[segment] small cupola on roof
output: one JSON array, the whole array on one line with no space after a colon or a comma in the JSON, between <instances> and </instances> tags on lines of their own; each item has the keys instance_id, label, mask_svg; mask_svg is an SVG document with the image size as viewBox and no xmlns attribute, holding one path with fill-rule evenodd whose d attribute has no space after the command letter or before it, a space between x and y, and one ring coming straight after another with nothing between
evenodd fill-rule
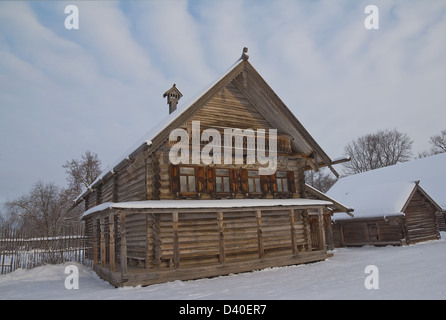
<instances>
[{"instance_id":1,"label":"small cupola on roof","mask_svg":"<svg viewBox=\"0 0 446 320\"><path fill-rule=\"evenodd\" d=\"M247 61L249 58L248 52L248 48L246 47L244 47L243 50L241 58L242 59L245 61Z\"/></svg>"},{"instance_id":2,"label":"small cupola on roof","mask_svg":"<svg viewBox=\"0 0 446 320\"><path fill-rule=\"evenodd\" d=\"M167 103L169 106L169 114L170 114L176 110L178 101L182 97L182 93L176 88L176 84L173 84L173 86L163 94L163 98L167 97Z\"/></svg>"}]
</instances>

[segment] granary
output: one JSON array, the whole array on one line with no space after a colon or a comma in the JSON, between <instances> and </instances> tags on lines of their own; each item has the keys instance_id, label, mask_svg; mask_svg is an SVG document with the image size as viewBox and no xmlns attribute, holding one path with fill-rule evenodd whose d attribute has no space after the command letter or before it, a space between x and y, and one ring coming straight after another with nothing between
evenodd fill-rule
<instances>
[{"instance_id":1,"label":"granary","mask_svg":"<svg viewBox=\"0 0 446 320\"><path fill-rule=\"evenodd\" d=\"M336 175L333 165L343 160L332 161L249 62L246 47L242 56L217 82L190 104L180 105L181 93L175 85L163 94L169 106L169 116L135 145L133 149L103 172L92 185L77 198L76 204L84 203L85 211L83 218L91 249L87 253L98 275L116 286L146 285L175 280L185 280L323 260L327 258L327 235L331 235L323 225L330 226L330 215L339 208L332 201L318 197L315 191L309 198L303 172L326 166Z\"/></svg>"},{"instance_id":2,"label":"granary","mask_svg":"<svg viewBox=\"0 0 446 320\"><path fill-rule=\"evenodd\" d=\"M362 173L342 178L328 191L327 195L354 208L354 216L343 213L336 213L333 217L333 236L335 246L353 246L369 244L378 245L403 245L441 238L438 230L444 230L444 215L446 208L446 189L443 184L446 179L446 173L443 167L446 162L446 153L444 153Z\"/></svg>"}]
</instances>

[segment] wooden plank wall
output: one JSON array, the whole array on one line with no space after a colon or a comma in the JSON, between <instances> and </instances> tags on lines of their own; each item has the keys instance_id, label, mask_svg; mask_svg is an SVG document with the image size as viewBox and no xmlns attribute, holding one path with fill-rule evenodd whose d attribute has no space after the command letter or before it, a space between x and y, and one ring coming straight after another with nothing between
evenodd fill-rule
<instances>
[{"instance_id":1,"label":"wooden plank wall","mask_svg":"<svg viewBox=\"0 0 446 320\"><path fill-rule=\"evenodd\" d=\"M437 216L437 223L440 231L446 231L446 227L445 214L446 212L444 211L440 212L438 212L436 218Z\"/></svg>"},{"instance_id":2,"label":"wooden plank wall","mask_svg":"<svg viewBox=\"0 0 446 320\"><path fill-rule=\"evenodd\" d=\"M311 251L311 242L310 229L306 210L288 209L281 208L264 210L260 209L243 211L239 210L230 211L208 210L200 210L183 212L173 211L159 211L138 209L127 211L125 215L125 233L126 255L129 266L150 269L171 269L188 268L196 266L217 265L227 262L250 261L264 258L280 256L291 256L304 251ZM119 235L121 231L118 218L119 210L115 210L111 215L108 211L93 218L88 224L93 226L87 230L97 233L89 236L96 245L94 262L103 266L112 261L119 263L118 252ZM115 254L109 253L113 246Z\"/></svg>"},{"instance_id":3,"label":"wooden plank wall","mask_svg":"<svg viewBox=\"0 0 446 320\"><path fill-rule=\"evenodd\" d=\"M170 191L169 166L168 153L170 149L167 141L158 145L156 150L148 150L140 152L134 159L129 160L125 163L121 163L119 168L114 167L115 172L97 185L95 190L91 191L87 198L85 209L87 210L101 203L108 202L118 202L148 200L171 199L175 198ZM202 130L210 127L219 129L223 136L223 128L258 129L270 129L272 126L232 82L212 97L204 106L188 119L182 126L185 130L191 130L191 122L199 119ZM296 192L293 197L304 197L305 182L304 171L306 163L305 158L290 158L286 156L278 156L278 170L294 171L295 175ZM243 198L243 194L237 194L236 198ZM202 199L209 198L206 194L202 194ZM259 168L257 164L253 169ZM225 110L223 115L221 110ZM278 131L280 136L280 127Z\"/></svg>"},{"instance_id":4,"label":"wooden plank wall","mask_svg":"<svg viewBox=\"0 0 446 320\"><path fill-rule=\"evenodd\" d=\"M422 241L439 239L440 237L436 216L436 210L418 190L417 190L410 200L410 202L405 211L406 223L409 243L414 243Z\"/></svg>"},{"instance_id":5,"label":"wooden plank wall","mask_svg":"<svg viewBox=\"0 0 446 320\"><path fill-rule=\"evenodd\" d=\"M345 246L359 246L369 244L385 245L388 244L400 245L402 240L404 237L404 231L403 222L401 217L394 217L386 221L381 218L350 222L342 221L337 221L333 226L333 232L334 244L336 247Z\"/></svg>"},{"instance_id":6,"label":"wooden plank wall","mask_svg":"<svg viewBox=\"0 0 446 320\"><path fill-rule=\"evenodd\" d=\"M106 181L102 186L102 201L103 203L107 202L111 202L113 201L114 185L115 180L113 176L112 178Z\"/></svg>"},{"instance_id":7,"label":"wooden plank wall","mask_svg":"<svg viewBox=\"0 0 446 320\"><path fill-rule=\"evenodd\" d=\"M212 127L216 128L220 127L237 128L243 129L250 128L255 130L258 129L268 129L272 127L265 119L236 87L230 82L226 87L221 90L212 98L189 120L192 121L200 121L201 126L206 127ZM221 110L225 110L224 114Z\"/></svg>"},{"instance_id":8,"label":"wooden plank wall","mask_svg":"<svg viewBox=\"0 0 446 320\"><path fill-rule=\"evenodd\" d=\"M118 173L118 182L117 180L118 188L117 192L118 194L118 198L120 202L131 201L135 201L146 200L146 171L145 160L141 158L144 156L142 154L139 159L135 160L133 164L129 164Z\"/></svg>"}]
</instances>

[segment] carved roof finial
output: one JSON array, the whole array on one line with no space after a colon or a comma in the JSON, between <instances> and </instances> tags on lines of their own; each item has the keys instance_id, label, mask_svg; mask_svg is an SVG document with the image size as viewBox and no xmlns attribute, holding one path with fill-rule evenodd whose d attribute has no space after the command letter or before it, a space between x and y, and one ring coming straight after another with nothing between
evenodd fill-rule
<instances>
[{"instance_id":1,"label":"carved roof finial","mask_svg":"<svg viewBox=\"0 0 446 320\"><path fill-rule=\"evenodd\" d=\"M244 47L243 50L241 58L245 61L247 61L249 58L249 56L247 52L248 52L248 48L246 47Z\"/></svg>"}]
</instances>

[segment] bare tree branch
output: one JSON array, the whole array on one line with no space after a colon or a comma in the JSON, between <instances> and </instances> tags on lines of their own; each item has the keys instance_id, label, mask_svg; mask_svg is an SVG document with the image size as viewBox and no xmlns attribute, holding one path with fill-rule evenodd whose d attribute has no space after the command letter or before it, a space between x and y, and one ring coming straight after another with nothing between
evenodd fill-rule
<instances>
[{"instance_id":1,"label":"bare tree branch","mask_svg":"<svg viewBox=\"0 0 446 320\"><path fill-rule=\"evenodd\" d=\"M365 135L354 140L345 147L345 154L351 157L351 161L344 163L344 167L347 174L354 174L387 166L397 164L395 163L408 161L411 157L412 153L411 151L413 142L407 135L397 131L398 130L386 130L375 133Z\"/></svg>"}]
</instances>

